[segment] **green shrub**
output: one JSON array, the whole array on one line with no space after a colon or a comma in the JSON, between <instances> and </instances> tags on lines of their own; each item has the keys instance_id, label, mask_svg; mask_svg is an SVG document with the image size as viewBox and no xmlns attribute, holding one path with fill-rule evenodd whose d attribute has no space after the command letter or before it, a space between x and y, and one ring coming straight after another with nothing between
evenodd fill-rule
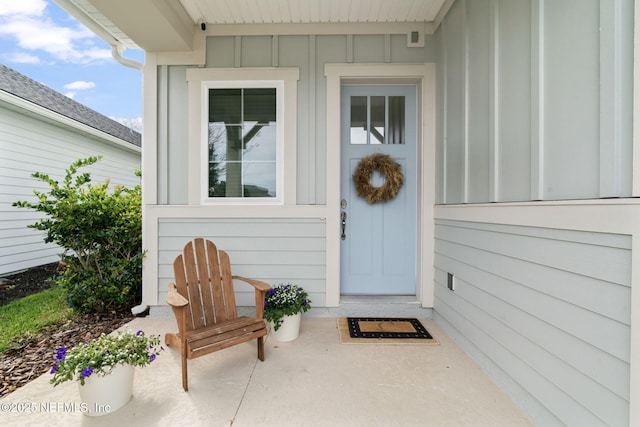
<instances>
[{"instance_id":1,"label":"green shrub","mask_svg":"<svg viewBox=\"0 0 640 427\"><path fill-rule=\"evenodd\" d=\"M79 169L96 163L102 156L77 160L66 171L66 175L61 183L42 173L36 172L32 176L49 185L48 192L34 191L37 199L35 203L24 201L14 202L14 206L34 209L47 215L28 227L45 231L45 242L53 242L66 249L61 258L66 267L57 281L67 290L69 305L80 312L96 312L126 309L141 300L142 266L142 236L141 191L140 184L133 188L116 186L110 191L109 180L97 185L92 184L89 172L80 173Z\"/></svg>"}]
</instances>

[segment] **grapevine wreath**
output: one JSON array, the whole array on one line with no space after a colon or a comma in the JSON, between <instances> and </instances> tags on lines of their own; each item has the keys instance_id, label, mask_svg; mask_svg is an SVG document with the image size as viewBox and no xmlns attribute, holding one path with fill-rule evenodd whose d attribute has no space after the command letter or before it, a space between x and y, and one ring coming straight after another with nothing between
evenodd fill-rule
<instances>
[{"instance_id":1,"label":"grapevine wreath","mask_svg":"<svg viewBox=\"0 0 640 427\"><path fill-rule=\"evenodd\" d=\"M382 202L386 202L396 197L403 183L404 178L401 170L401 166L388 155L380 153L375 153L361 159L352 177L355 185L357 194L371 204ZM385 183L379 187L375 187L369 182L375 170L379 172L385 177Z\"/></svg>"}]
</instances>

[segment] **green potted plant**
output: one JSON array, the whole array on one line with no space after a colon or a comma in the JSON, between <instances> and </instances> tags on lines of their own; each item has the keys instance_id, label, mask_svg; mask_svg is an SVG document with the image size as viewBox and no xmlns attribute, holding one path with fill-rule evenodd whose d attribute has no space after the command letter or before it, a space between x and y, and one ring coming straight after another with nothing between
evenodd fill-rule
<instances>
[{"instance_id":1,"label":"green potted plant","mask_svg":"<svg viewBox=\"0 0 640 427\"><path fill-rule=\"evenodd\" d=\"M290 341L298 337L299 332L301 313L308 311L311 307L311 300L309 300L307 292L301 287L290 282L284 282L270 289L265 296L264 305L264 319L271 323L275 338L280 341Z\"/></svg>"},{"instance_id":2,"label":"green potted plant","mask_svg":"<svg viewBox=\"0 0 640 427\"><path fill-rule=\"evenodd\" d=\"M79 409L84 413L91 416L108 414L118 409L128 402L132 396L132 390L134 369L137 365L143 367L154 361L163 349L160 345L160 335L146 335L141 330L135 333L128 331L120 331L116 334L102 335L96 339L78 344L69 350L63 347L57 349L54 359L54 364L50 371L53 376L50 381L55 386L67 381L77 381L79 387L82 404Z\"/></svg>"}]
</instances>

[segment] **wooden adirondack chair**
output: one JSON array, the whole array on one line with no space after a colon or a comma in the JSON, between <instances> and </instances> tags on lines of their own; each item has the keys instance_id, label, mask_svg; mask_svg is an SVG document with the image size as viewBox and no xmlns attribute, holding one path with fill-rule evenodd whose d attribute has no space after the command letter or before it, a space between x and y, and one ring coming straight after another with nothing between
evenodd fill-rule
<instances>
[{"instance_id":1,"label":"wooden adirondack chair","mask_svg":"<svg viewBox=\"0 0 640 427\"><path fill-rule=\"evenodd\" d=\"M264 362L264 336L268 333L263 316L265 292L270 289L270 285L260 281L232 275L229 258L226 252L217 249L212 241L197 238L185 245L183 253L174 260L175 283L171 283L166 301L173 309L178 325L178 333L167 333L165 337L166 344L177 348L181 351L183 389L188 392L187 360L252 340L257 338L258 358ZM233 279L241 280L255 287L256 317L238 317L233 286Z\"/></svg>"}]
</instances>

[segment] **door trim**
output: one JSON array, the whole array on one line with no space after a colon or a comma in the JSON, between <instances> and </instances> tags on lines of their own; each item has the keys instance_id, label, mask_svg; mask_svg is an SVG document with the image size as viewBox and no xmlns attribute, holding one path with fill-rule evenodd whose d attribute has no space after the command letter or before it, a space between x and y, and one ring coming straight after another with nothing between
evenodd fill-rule
<instances>
[{"instance_id":1,"label":"door trim","mask_svg":"<svg viewBox=\"0 0 640 427\"><path fill-rule=\"evenodd\" d=\"M419 97L417 150L420 161L418 167L418 196L417 229L419 238L417 244L417 283L416 296L423 307L433 307L434 291L434 220L433 207L435 203L435 183L436 91L436 67L435 63L415 64L350 64L325 64L326 88L327 187L326 284L326 307L338 307L340 303L340 158L340 107L341 85L347 83L404 83L417 84Z\"/></svg>"}]
</instances>

